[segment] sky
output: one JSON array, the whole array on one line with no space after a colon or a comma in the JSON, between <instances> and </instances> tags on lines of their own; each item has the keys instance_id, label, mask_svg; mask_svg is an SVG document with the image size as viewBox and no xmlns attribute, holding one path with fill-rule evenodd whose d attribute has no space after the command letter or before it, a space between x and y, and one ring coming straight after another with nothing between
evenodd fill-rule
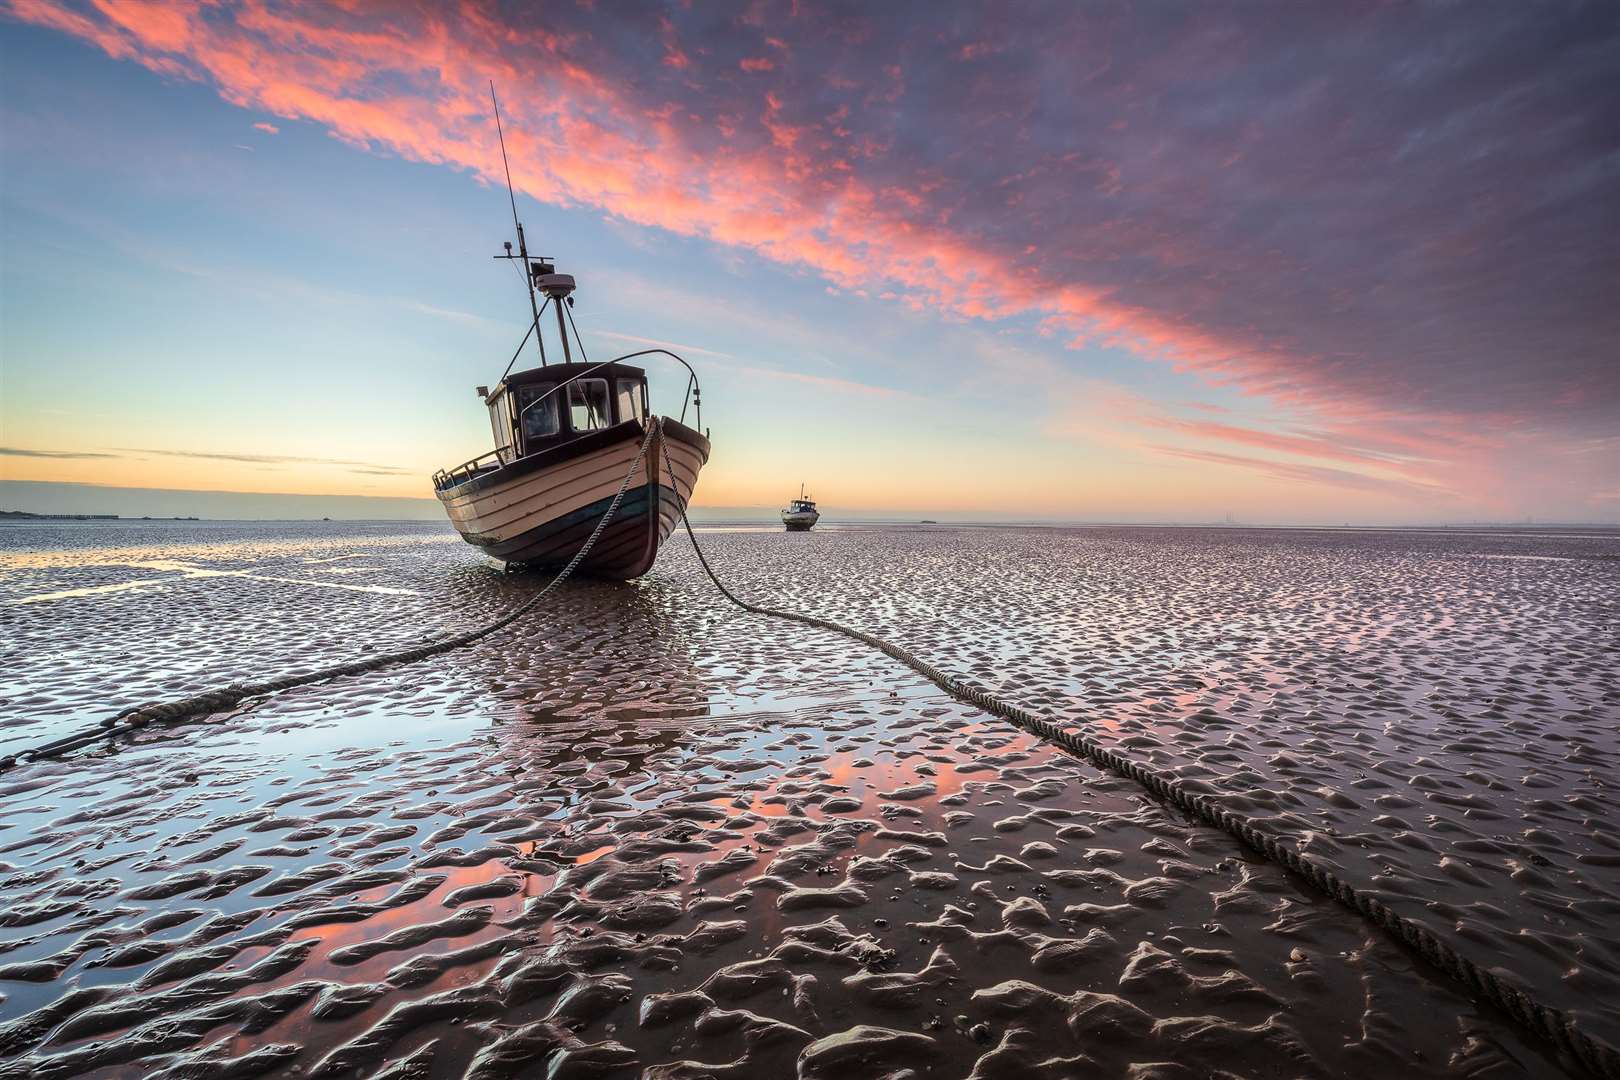
<instances>
[{"instance_id":1,"label":"sky","mask_svg":"<svg viewBox=\"0 0 1620 1080\"><path fill-rule=\"evenodd\" d=\"M713 449L695 500L708 507L779 506L805 482L827 512L1030 520L1357 523L1620 520L1620 6L1609 4L1001 4L347 3L0 0L0 509L62 485L408 499L431 497L430 473L491 449L487 417L472 388L496 381L529 323L522 282L493 256L513 235L488 85L500 93L518 206L531 245L580 281L575 315L593 361L665 343L699 369ZM678 415L684 373L651 365L654 406Z\"/></svg>"}]
</instances>

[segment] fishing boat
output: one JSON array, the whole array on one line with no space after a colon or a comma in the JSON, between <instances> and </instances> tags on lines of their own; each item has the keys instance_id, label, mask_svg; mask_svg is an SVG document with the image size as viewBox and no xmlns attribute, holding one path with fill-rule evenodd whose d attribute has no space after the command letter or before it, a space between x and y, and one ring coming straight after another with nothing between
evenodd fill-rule
<instances>
[{"instance_id":1,"label":"fishing boat","mask_svg":"<svg viewBox=\"0 0 1620 1080\"><path fill-rule=\"evenodd\" d=\"M809 531L820 518L815 502L806 495L802 483L800 497L792 500L787 508L781 511L781 517L787 531Z\"/></svg>"},{"instance_id":2,"label":"fishing boat","mask_svg":"<svg viewBox=\"0 0 1620 1080\"><path fill-rule=\"evenodd\" d=\"M496 258L517 261L527 284L532 318L528 330L498 383L476 388L489 417L495 449L432 476L436 494L463 540L506 564L552 570L569 564L596 531L636 463L636 468L616 510L576 570L596 577L631 579L647 572L689 501L711 449L701 418L701 393L694 369L667 349L647 349L597 364L588 362L572 313L576 283L571 275L558 273L552 259L530 256L512 198L519 251L514 255L510 241ZM688 378L679 418L651 416L646 369L626 362L648 356L670 357L685 368ZM548 307L554 310L562 363L549 363L541 321ZM541 366L513 372L512 368L533 337ZM696 428L685 425L688 404L694 407Z\"/></svg>"}]
</instances>

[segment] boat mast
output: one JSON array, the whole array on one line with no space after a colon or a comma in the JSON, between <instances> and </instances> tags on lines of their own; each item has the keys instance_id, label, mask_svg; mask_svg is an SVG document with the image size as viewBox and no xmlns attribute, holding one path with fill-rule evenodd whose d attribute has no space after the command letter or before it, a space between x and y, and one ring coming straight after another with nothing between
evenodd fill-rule
<instances>
[{"instance_id":1,"label":"boat mast","mask_svg":"<svg viewBox=\"0 0 1620 1080\"><path fill-rule=\"evenodd\" d=\"M564 299L559 299L556 304L556 316L564 352L564 363L571 363L571 354L568 341L568 335L564 320L565 316L563 309Z\"/></svg>"},{"instance_id":2,"label":"boat mast","mask_svg":"<svg viewBox=\"0 0 1620 1080\"><path fill-rule=\"evenodd\" d=\"M538 322L539 308L536 303L534 286L523 228L518 218L515 203L515 196L510 175L510 171L494 86L492 79L489 84L500 145L514 223L517 235L522 271L531 307L533 329L543 368L547 364L543 342ZM511 244L506 243L506 258L510 259ZM565 359L568 351L565 335L564 340ZM559 325L561 325L561 314L559 310Z\"/></svg>"}]
</instances>

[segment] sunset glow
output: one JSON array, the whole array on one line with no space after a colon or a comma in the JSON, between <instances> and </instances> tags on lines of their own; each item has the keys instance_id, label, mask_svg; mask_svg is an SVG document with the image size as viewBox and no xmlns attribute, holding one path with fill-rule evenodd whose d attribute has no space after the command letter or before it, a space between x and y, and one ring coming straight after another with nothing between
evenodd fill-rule
<instances>
[{"instance_id":1,"label":"sunset glow","mask_svg":"<svg viewBox=\"0 0 1620 1080\"><path fill-rule=\"evenodd\" d=\"M773 506L808 481L829 512L889 510L1046 519L1319 521L1614 520L1620 509L1620 253L1612 102L1620 23L1613 10L1263 7L960 9L924 21L906 6L546 5L544 19L493 3L370 5L12 0L4 4L3 479L150 488L430 497L429 473L488 449L488 428L471 387L498 377L529 318L521 287L492 256L512 233L487 87L499 87L520 211L539 247L580 280L578 319L594 359L670 341L702 372L715 452L696 497L707 507ZM678 375L653 369L657 390L678 406Z\"/></svg>"}]
</instances>

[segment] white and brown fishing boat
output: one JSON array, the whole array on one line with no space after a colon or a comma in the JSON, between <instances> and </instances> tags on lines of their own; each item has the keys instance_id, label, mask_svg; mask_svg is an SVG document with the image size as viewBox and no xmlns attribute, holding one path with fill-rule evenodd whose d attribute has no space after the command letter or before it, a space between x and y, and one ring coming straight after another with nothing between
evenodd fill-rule
<instances>
[{"instance_id":1,"label":"white and brown fishing boat","mask_svg":"<svg viewBox=\"0 0 1620 1080\"><path fill-rule=\"evenodd\" d=\"M495 447L491 452L433 475L435 491L463 539L504 563L558 569L578 555L610 509L637 458L641 458L617 509L578 567L578 572L626 580L647 572L691 496L711 448L701 422L701 395L695 371L682 359L666 349L644 350L602 363L589 364L573 318L575 278L557 272L549 258L529 256L514 196L511 200L519 252L508 242L500 259L517 262L525 281L532 315L528 330L496 386L476 388L489 414ZM645 370L624 361L656 355L672 358L685 368L688 378L679 419L651 417ZM553 306L563 363L548 363L541 315ZM533 337L541 366L514 373L510 370ZM688 403L695 408L695 429L684 424Z\"/></svg>"},{"instance_id":2,"label":"white and brown fishing boat","mask_svg":"<svg viewBox=\"0 0 1620 1080\"><path fill-rule=\"evenodd\" d=\"M639 453L648 431L647 379L643 369L617 360L599 364L564 362L510 374L492 389L478 388L490 415L496 450L434 476L435 491L462 538L503 563L557 569L570 561L598 526ZM711 447L705 434L665 416L616 512L579 567L579 572L627 580L647 572L690 498Z\"/></svg>"}]
</instances>

